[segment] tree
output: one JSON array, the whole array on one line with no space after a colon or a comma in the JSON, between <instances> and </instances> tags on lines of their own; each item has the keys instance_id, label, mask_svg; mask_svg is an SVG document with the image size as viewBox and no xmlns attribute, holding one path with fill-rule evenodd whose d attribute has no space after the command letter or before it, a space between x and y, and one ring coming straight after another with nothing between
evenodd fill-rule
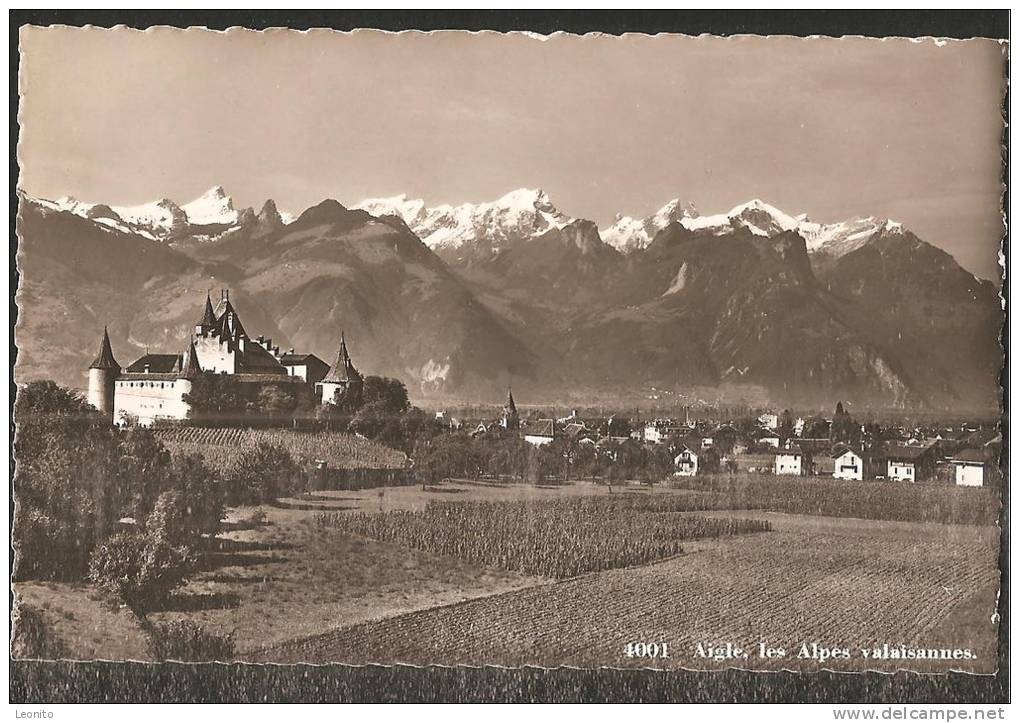
<instances>
[{"instance_id":1,"label":"tree","mask_svg":"<svg viewBox=\"0 0 1020 723\"><path fill-rule=\"evenodd\" d=\"M861 434L860 427L844 409L842 402L837 402L832 422L829 431L829 438L832 443L840 443L854 445L860 442Z\"/></svg>"},{"instance_id":2,"label":"tree","mask_svg":"<svg viewBox=\"0 0 1020 723\"><path fill-rule=\"evenodd\" d=\"M388 406L386 401L381 398L364 404L351 421L349 427L351 431L371 439L380 439L388 425L395 425L399 435L399 415L392 412ZM389 436L393 436L393 430L391 430Z\"/></svg>"},{"instance_id":3,"label":"tree","mask_svg":"<svg viewBox=\"0 0 1020 723\"><path fill-rule=\"evenodd\" d=\"M781 439L788 439L794 435L794 423L790 409L784 409L779 416L777 431L778 435Z\"/></svg>"},{"instance_id":4,"label":"tree","mask_svg":"<svg viewBox=\"0 0 1020 723\"><path fill-rule=\"evenodd\" d=\"M608 427L608 436L613 437L625 437L630 435L631 429L628 420L614 416L609 418Z\"/></svg>"},{"instance_id":5,"label":"tree","mask_svg":"<svg viewBox=\"0 0 1020 723\"><path fill-rule=\"evenodd\" d=\"M261 387L257 394L255 402L260 414L264 415L270 423L279 422L282 418L289 422L293 419L293 413L297 404L297 400L293 392L275 384L268 384Z\"/></svg>"},{"instance_id":6,"label":"tree","mask_svg":"<svg viewBox=\"0 0 1020 723\"><path fill-rule=\"evenodd\" d=\"M192 538L198 535L215 535L219 530L225 511L225 496L223 486L199 455L182 455L174 457L171 474L172 488L180 492L182 525L188 536Z\"/></svg>"},{"instance_id":7,"label":"tree","mask_svg":"<svg viewBox=\"0 0 1020 723\"><path fill-rule=\"evenodd\" d=\"M248 413L253 405L239 382L230 375L207 372L200 375L192 381L191 391L183 395L182 400L189 405L189 419L198 424L244 424L250 421Z\"/></svg>"},{"instance_id":8,"label":"tree","mask_svg":"<svg viewBox=\"0 0 1020 723\"><path fill-rule=\"evenodd\" d=\"M261 442L237 456L229 472L232 485L230 503L238 505L258 505L292 493L296 490L299 482L299 469L289 453L285 448Z\"/></svg>"},{"instance_id":9,"label":"tree","mask_svg":"<svg viewBox=\"0 0 1020 723\"><path fill-rule=\"evenodd\" d=\"M369 376L364 379L362 395L365 406L381 401L381 407L391 414L403 414L410 406L407 390L404 384L399 380L385 377Z\"/></svg>"},{"instance_id":10,"label":"tree","mask_svg":"<svg viewBox=\"0 0 1020 723\"><path fill-rule=\"evenodd\" d=\"M118 474L119 455L117 432L110 422L74 393L49 381L31 383L17 391L14 416L17 425L14 446L15 471L13 485L16 501L13 540L16 553L14 574L18 578L78 580L86 573L91 552L97 542L110 533L122 513L125 500Z\"/></svg>"},{"instance_id":11,"label":"tree","mask_svg":"<svg viewBox=\"0 0 1020 723\"><path fill-rule=\"evenodd\" d=\"M641 468L639 476L643 484L650 486L654 484L662 482L670 473L673 467L672 459L669 454L668 449L658 445L647 452L643 465Z\"/></svg>"},{"instance_id":12,"label":"tree","mask_svg":"<svg viewBox=\"0 0 1020 723\"><path fill-rule=\"evenodd\" d=\"M152 607L165 599L171 591L183 583L194 562L191 550L185 541L186 533L181 516L182 503L180 491L169 491L162 494L157 501L145 530L115 534L99 544L91 556L89 572L90 579L100 586L118 595L131 606L144 610Z\"/></svg>"}]
</instances>

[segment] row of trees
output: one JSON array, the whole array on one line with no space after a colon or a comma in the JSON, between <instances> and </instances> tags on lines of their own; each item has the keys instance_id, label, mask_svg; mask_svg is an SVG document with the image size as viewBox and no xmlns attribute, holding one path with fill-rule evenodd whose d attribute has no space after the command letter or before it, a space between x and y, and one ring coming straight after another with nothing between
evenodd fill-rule
<instances>
[{"instance_id":1,"label":"row of trees","mask_svg":"<svg viewBox=\"0 0 1020 723\"><path fill-rule=\"evenodd\" d=\"M16 425L14 486L16 506L13 534L16 551L15 579L83 580L87 578L121 595L128 602L142 609L181 583L190 570L202 539L218 532L226 504L257 504L286 492L301 482L300 470L285 450L264 445L239 458L224 481L205 465L200 457L191 455L172 456L147 429L119 430L72 392L51 382L35 382L18 391L15 409Z\"/></svg>"},{"instance_id":2,"label":"row of trees","mask_svg":"<svg viewBox=\"0 0 1020 723\"><path fill-rule=\"evenodd\" d=\"M611 483L634 479L650 484L657 483L672 473L673 465L672 454L666 446L645 446L634 440L610 443L600 448L565 437L558 438L543 446L534 446L512 433L492 431L485 435L474 437L458 432L419 438L413 451L414 473L423 485L449 478L499 477L522 482L540 482L547 479L601 479Z\"/></svg>"}]
</instances>

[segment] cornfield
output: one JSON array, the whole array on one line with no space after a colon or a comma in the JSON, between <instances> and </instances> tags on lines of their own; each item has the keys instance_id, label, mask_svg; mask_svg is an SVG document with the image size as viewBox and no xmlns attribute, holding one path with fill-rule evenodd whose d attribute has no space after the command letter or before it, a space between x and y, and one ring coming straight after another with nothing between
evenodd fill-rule
<instances>
[{"instance_id":1,"label":"cornfield","mask_svg":"<svg viewBox=\"0 0 1020 723\"><path fill-rule=\"evenodd\" d=\"M998 518L1000 500L995 490L986 488L962 488L953 486L882 481L844 481L758 475L746 477L718 476L692 477L676 481L673 485L702 494L717 495L722 509L762 509L795 514L916 522L986 525L995 524Z\"/></svg>"},{"instance_id":2,"label":"cornfield","mask_svg":"<svg viewBox=\"0 0 1020 723\"><path fill-rule=\"evenodd\" d=\"M403 453L365 439L344 433L321 431L311 432L277 429L214 428L195 427L171 427L157 430L156 434L161 443L173 453L200 454L210 466L218 470L228 469L239 454L261 442L285 448L297 462L308 465L316 460L324 460L333 469L402 469L407 461Z\"/></svg>"},{"instance_id":3,"label":"cornfield","mask_svg":"<svg viewBox=\"0 0 1020 723\"><path fill-rule=\"evenodd\" d=\"M697 502L676 497L632 498L623 495L616 497L563 499L538 503L518 502L476 502L464 503L430 502L424 511L394 511L382 513L321 513L316 519L320 525L445 556L460 558L478 564L553 578L570 578L586 573L647 563L681 553L682 541L768 531L769 522L746 519L719 519L679 515L683 510L698 509Z\"/></svg>"}]
</instances>

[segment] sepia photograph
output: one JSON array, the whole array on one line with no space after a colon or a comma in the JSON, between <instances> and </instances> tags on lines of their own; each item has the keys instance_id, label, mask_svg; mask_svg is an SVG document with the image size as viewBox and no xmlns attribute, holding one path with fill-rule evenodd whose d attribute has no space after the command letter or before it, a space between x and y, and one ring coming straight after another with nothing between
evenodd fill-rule
<instances>
[{"instance_id":1,"label":"sepia photograph","mask_svg":"<svg viewBox=\"0 0 1020 723\"><path fill-rule=\"evenodd\" d=\"M1009 658L1000 637L1005 530L1005 136L1008 42L993 38L422 31L27 25L18 28L16 238L12 238L12 659L20 661L611 669L994 676Z\"/></svg>"}]
</instances>

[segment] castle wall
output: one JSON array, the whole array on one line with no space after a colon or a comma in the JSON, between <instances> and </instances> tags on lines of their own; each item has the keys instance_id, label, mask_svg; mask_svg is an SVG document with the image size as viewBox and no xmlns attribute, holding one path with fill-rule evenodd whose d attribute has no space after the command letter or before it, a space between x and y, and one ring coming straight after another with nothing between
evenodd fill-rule
<instances>
[{"instance_id":1,"label":"castle wall","mask_svg":"<svg viewBox=\"0 0 1020 723\"><path fill-rule=\"evenodd\" d=\"M189 405L183 401L182 396L191 391L191 381L186 379L138 379L136 380L116 380L114 399L114 421L118 424L124 424L130 419L136 419L139 425L148 426L159 419L182 420L188 417Z\"/></svg>"},{"instance_id":2,"label":"castle wall","mask_svg":"<svg viewBox=\"0 0 1020 723\"><path fill-rule=\"evenodd\" d=\"M210 336L200 336L194 340L199 365L203 371L218 373L236 374L237 370L237 355L230 349L230 345L221 342L219 338Z\"/></svg>"}]
</instances>

